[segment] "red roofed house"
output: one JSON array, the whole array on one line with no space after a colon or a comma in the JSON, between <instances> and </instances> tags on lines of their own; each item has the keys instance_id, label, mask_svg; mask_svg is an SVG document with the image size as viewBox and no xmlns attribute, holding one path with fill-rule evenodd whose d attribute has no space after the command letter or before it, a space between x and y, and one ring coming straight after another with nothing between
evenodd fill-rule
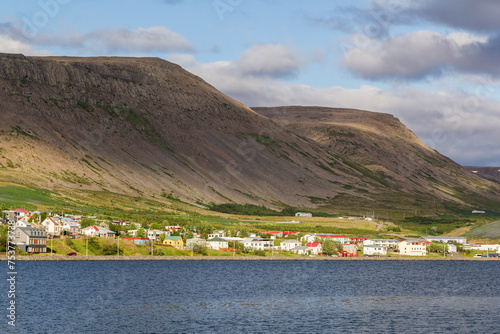
<instances>
[{"instance_id":1,"label":"red roofed house","mask_svg":"<svg viewBox=\"0 0 500 334\"><path fill-rule=\"evenodd\" d=\"M88 226L88 227L81 229L80 232L82 234L93 237L110 238L114 238L116 233L106 228L99 226Z\"/></svg>"},{"instance_id":2,"label":"red roofed house","mask_svg":"<svg viewBox=\"0 0 500 334\"><path fill-rule=\"evenodd\" d=\"M318 255L318 254L322 253L322 243L318 242L310 242L306 244L306 246L309 250L310 248L311 253L314 254Z\"/></svg>"},{"instance_id":3,"label":"red roofed house","mask_svg":"<svg viewBox=\"0 0 500 334\"><path fill-rule=\"evenodd\" d=\"M47 235L54 236L60 236L63 230L63 224L59 219L48 217L41 223L45 228Z\"/></svg>"},{"instance_id":4,"label":"red roofed house","mask_svg":"<svg viewBox=\"0 0 500 334\"><path fill-rule=\"evenodd\" d=\"M350 244L361 246L362 246L364 241L369 239L365 238L357 237L352 237L354 238L350 238Z\"/></svg>"},{"instance_id":5,"label":"red roofed house","mask_svg":"<svg viewBox=\"0 0 500 334\"><path fill-rule=\"evenodd\" d=\"M30 214L30 212L24 209L20 208L16 209L14 211L16 218L21 218L29 214Z\"/></svg>"}]
</instances>

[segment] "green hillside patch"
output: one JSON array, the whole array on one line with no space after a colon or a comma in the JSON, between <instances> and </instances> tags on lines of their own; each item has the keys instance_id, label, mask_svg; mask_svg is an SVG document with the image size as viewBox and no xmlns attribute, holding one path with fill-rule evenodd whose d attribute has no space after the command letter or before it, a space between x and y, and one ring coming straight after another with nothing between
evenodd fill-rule
<instances>
[{"instance_id":1,"label":"green hillside patch","mask_svg":"<svg viewBox=\"0 0 500 334\"><path fill-rule=\"evenodd\" d=\"M55 206L64 205L68 204L63 199L58 197L59 195L48 190L35 188L31 188L16 186L6 186L4 187L0 187L0 202L5 204L6 207L20 206L26 209L36 209L36 205Z\"/></svg>"}]
</instances>

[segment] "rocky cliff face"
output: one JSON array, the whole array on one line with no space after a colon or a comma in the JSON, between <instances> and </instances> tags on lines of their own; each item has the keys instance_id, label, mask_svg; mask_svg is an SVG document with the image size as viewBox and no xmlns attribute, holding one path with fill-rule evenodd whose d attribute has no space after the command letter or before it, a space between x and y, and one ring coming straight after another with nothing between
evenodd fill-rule
<instances>
[{"instance_id":1,"label":"rocky cliff face","mask_svg":"<svg viewBox=\"0 0 500 334\"><path fill-rule=\"evenodd\" d=\"M396 120L379 130L377 117L392 118L366 112L355 126L367 129L359 132L360 141L347 143L353 138L344 125L334 125L326 132L331 138L342 139L345 143L336 140L327 145L319 130L324 120L313 126L314 120L306 127L296 127L292 121L283 126L280 118L271 119L254 111L221 93L198 77L167 61L150 58L101 58L29 57L2 54L0 58L0 182L4 184L26 184L63 193L104 191L146 197L169 194L192 203L229 202L264 204L271 206L289 205L307 207L329 204L333 208L352 206L372 207L381 204L413 203L419 197L443 197L450 202L468 204L463 198L455 195L459 186L482 198L492 184L472 177L449 184L456 177L461 178L461 170L450 161L430 150ZM383 147L374 144L374 132L390 141L393 136L409 141L409 146ZM417 170L419 178L409 182L403 181ZM403 163L409 156L416 156L413 163ZM404 169L398 172L394 165Z\"/></svg>"}]
</instances>

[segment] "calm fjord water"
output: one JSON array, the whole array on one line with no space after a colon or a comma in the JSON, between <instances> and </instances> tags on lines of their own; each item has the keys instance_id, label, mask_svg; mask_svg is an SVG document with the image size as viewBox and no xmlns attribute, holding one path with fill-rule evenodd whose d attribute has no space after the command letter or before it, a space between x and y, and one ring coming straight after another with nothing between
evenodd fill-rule
<instances>
[{"instance_id":1,"label":"calm fjord water","mask_svg":"<svg viewBox=\"0 0 500 334\"><path fill-rule=\"evenodd\" d=\"M42 262L19 262L16 286L17 320L15 333L300 333L337 333L342 332L365 333L498 333L500 329L500 262L420 261L103 261ZM5 317L1 328L10 333ZM8 288L3 279L2 291L7 292Z\"/></svg>"}]
</instances>

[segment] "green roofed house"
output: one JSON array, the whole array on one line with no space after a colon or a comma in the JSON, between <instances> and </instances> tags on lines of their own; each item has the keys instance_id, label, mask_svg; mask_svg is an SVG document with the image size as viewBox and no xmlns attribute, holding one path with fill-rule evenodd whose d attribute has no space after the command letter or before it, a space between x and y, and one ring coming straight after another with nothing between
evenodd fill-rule
<instances>
[{"instance_id":1,"label":"green roofed house","mask_svg":"<svg viewBox=\"0 0 500 334\"><path fill-rule=\"evenodd\" d=\"M179 236L168 236L163 240L163 244L166 245L172 246L176 248L183 248L184 244L182 238Z\"/></svg>"},{"instance_id":2,"label":"green roofed house","mask_svg":"<svg viewBox=\"0 0 500 334\"><path fill-rule=\"evenodd\" d=\"M219 237L214 237L216 238L209 239L207 242L207 247L214 250L227 249L228 247L228 241Z\"/></svg>"}]
</instances>

